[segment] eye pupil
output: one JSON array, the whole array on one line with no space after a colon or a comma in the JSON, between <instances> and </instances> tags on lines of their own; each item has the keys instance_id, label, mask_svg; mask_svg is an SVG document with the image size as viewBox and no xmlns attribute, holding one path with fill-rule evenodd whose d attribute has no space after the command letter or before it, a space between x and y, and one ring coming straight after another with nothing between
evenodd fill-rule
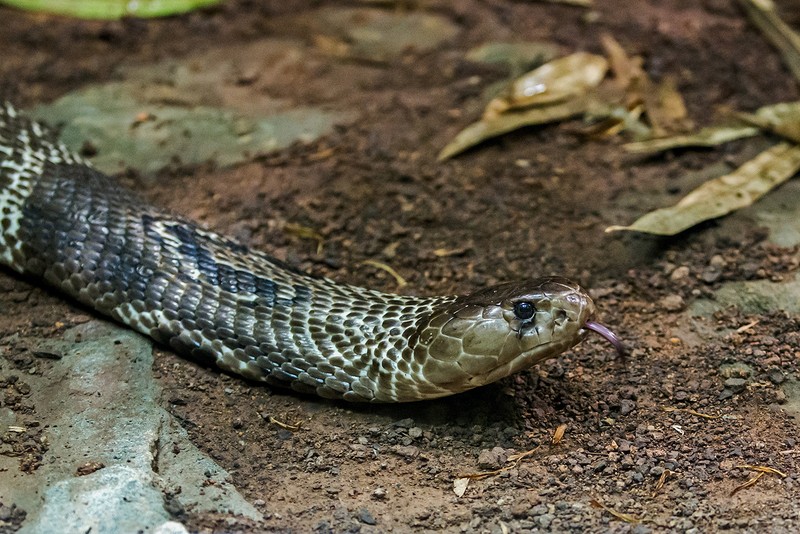
<instances>
[{"instance_id":1,"label":"eye pupil","mask_svg":"<svg viewBox=\"0 0 800 534\"><path fill-rule=\"evenodd\" d=\"M525 301L515 303L514 308L514 313L516 317L520 320L527 320L534 316L535 311L534 307L532 303Z\"/></svg>"}]
</instances>

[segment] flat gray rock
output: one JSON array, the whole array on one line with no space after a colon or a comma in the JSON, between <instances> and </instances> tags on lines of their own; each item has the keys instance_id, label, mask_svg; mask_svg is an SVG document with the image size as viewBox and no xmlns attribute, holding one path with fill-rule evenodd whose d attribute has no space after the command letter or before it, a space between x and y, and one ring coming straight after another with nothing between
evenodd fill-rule
<instances>
[{"instance_id":1,"label":"flat gray rock","mask_svg":"<svg viewBox=\"0 0 800 534\"><path fill-rule=\"evenodd\" d=\"M106 322L95 320L67 331L61 341L63 357L54 363L52 372L26 378L32 385L32 400L44 419L49 447L41 467L32 474L23 475L13 470L0 472L0 498L14 502L29 512L20 533L75 532L110 533L143 531L180 532L183 526L171 521L165 506L164 492L180 486L182 492L176 497L185 509L239 515L258 520L262 517L226 480L228 473L190 443L185 432L158 403L160 391L152 376L152 345L145 337ZM81 477L78 469L88 464L95 466ZM54 343L48 340L43 348L53 351Z\"/></svg>"}]
</instances>

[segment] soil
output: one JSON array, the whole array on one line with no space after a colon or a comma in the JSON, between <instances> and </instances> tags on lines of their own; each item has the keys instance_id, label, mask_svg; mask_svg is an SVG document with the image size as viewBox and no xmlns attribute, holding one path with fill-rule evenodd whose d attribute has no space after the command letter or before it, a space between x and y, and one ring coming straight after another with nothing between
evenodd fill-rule
<instances>
[{"instance_id":1,"label":"soil","mask_svg":"<svg viewBox=\"0 0 800 534\"><path fill-rule=\"evenodd\" d=\"M409 50L396 59L354 66L319 51L313 64L261 82L263 91L305 104L358 113L358 121L310 144L301 144L232 168L175 165L150 178L132 171L120 178L153 200L314 273L375 289L421 294L465 293L495 282L548 274L570 276L593 290L602 317L633 350L623 362L603 340L592 338L558 358L496 384L457 397L407 405L365 406L320 400L248 383L158 349L154 371L164 391L164 405L183 423L195 444L231 473L231 482L265 515L264 523L175 509L175 517L196 531L379 532L392 531L505 532L537 529L559 531L793 531L799 526L798 423L781 405L787 401L780 383L799 370L800 318L779 312L755 316L728 309L706 318L688 316L686 306L728 281L783 278L798 269L799 251L772 245L745 212L669 239L608 236L604 227L631 222L645 210L672 203L699 181L700 170L722 160L734 166L753 154L753 144L741 141L717 149L646 158L626 156L620 138L590 142L575 135L579 121L514 132L445 163L436 162L437 151L480 113L482 87L505 76L504 70L466 62L464 51L488 40L542 40L572 51L601 52L599 35L610 32L629 52L642 54L651 77L674 76L694 122L709 125L720 107L752 110L764 104L798 99L797 84L733 0L597 1L590 15L583 9L539 2L467 1L410 3L389 9L425 9L448 17L461 29L455 38L425 54ZM298 17L318 2L240 1L179 17L150 21L89 22L1 9L0 93L24 107L52 100L76 88L112 79L119 65L142 64L216 48L243 46L264 36L311 39ZM15 346L12 335L52 337L93 315L33 281L0 271L0 353L17 372L0 378L5 404L34 421L44 416L26 402L25 373L48 373L48 359ZM26 469L34 470L47 452L35 435L14 443ZM738 465L770 465L790 476L764 475L754 487L733 491L754 474ZM460 474L507 468L495 475L471 482L461 498L452 489ZM288 222L310 228L324 236L324 247L285 231ZM800 2L777 2L790 24L800 25ZM400 289L393 277L363 260L388 263L409 282ZM593 505L593 501L642 520L630 524ZM0 511L11 526L22 512L3 502ZM516 464L505 461L510 453L535 450ZM550 439L559 425L567 427L557 445Z\"/></svg>"}]
</instances>

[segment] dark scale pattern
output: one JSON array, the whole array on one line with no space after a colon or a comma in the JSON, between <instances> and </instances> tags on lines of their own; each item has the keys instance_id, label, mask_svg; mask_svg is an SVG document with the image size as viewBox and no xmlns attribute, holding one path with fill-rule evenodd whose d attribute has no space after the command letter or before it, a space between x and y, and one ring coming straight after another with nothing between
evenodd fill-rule
<instances>
[{"instance_id":1,"label":"dark scale pattern","mask_svg":"<svg viewBox=\"0 0 800 534\"><path fill-rule=\"evenodd\" d=\"M390 295L310 276L267 256L149 205L54 142L46 129L20 116L10 105L0 106L0 261L16 270L42 278L79 301L191 357L205 361L242 376L328 397L359 401L411 401L454 393L491 381L556 354L577 342L592 301L568 281L549 279L520 284L512 290L482 292L476 297L442 297L424 298ZM538 325L521 336L508 314L514 298L545 300L576 300L564 314L572 319L558 326L550 313L541 312Z\"/></svg>"}]
</instances>

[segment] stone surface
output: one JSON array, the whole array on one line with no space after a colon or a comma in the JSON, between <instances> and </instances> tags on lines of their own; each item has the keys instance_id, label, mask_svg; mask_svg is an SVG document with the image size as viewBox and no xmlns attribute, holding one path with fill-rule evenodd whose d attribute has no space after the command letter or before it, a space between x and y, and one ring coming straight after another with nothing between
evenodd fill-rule
<instances>
[{"instance_id":1,"label":"stone surface","mask_svg":"<svg viewBox=\"0 0 800 534\"><path fill-rule=\"evenodd\" d=\"M23 474L14 469L0 471L0 501L14 502L29 511L20 533L65 531L101 533L130 532L160 528L162 532L180 532L179 525L163 526L171 518L164 506L163 491L181 487L181 492L176 497L184 508L234 514L256 519L262 516L226 482L227 473L188 441L185 432L158 403L160 392L152 377L152 344L137 334L102 321L91 321L67 331L63 338L63 358L55 362L51 376L59 376L60 380L47 382L44 378L31 375L28 380L40 382L33 389L33 399L40 410L49 444L42 466L31 474ZM84 476L75 474L87 461L104 466ZM180 453L161 454L164 449Z\"/></svg>"}]
</instances>

